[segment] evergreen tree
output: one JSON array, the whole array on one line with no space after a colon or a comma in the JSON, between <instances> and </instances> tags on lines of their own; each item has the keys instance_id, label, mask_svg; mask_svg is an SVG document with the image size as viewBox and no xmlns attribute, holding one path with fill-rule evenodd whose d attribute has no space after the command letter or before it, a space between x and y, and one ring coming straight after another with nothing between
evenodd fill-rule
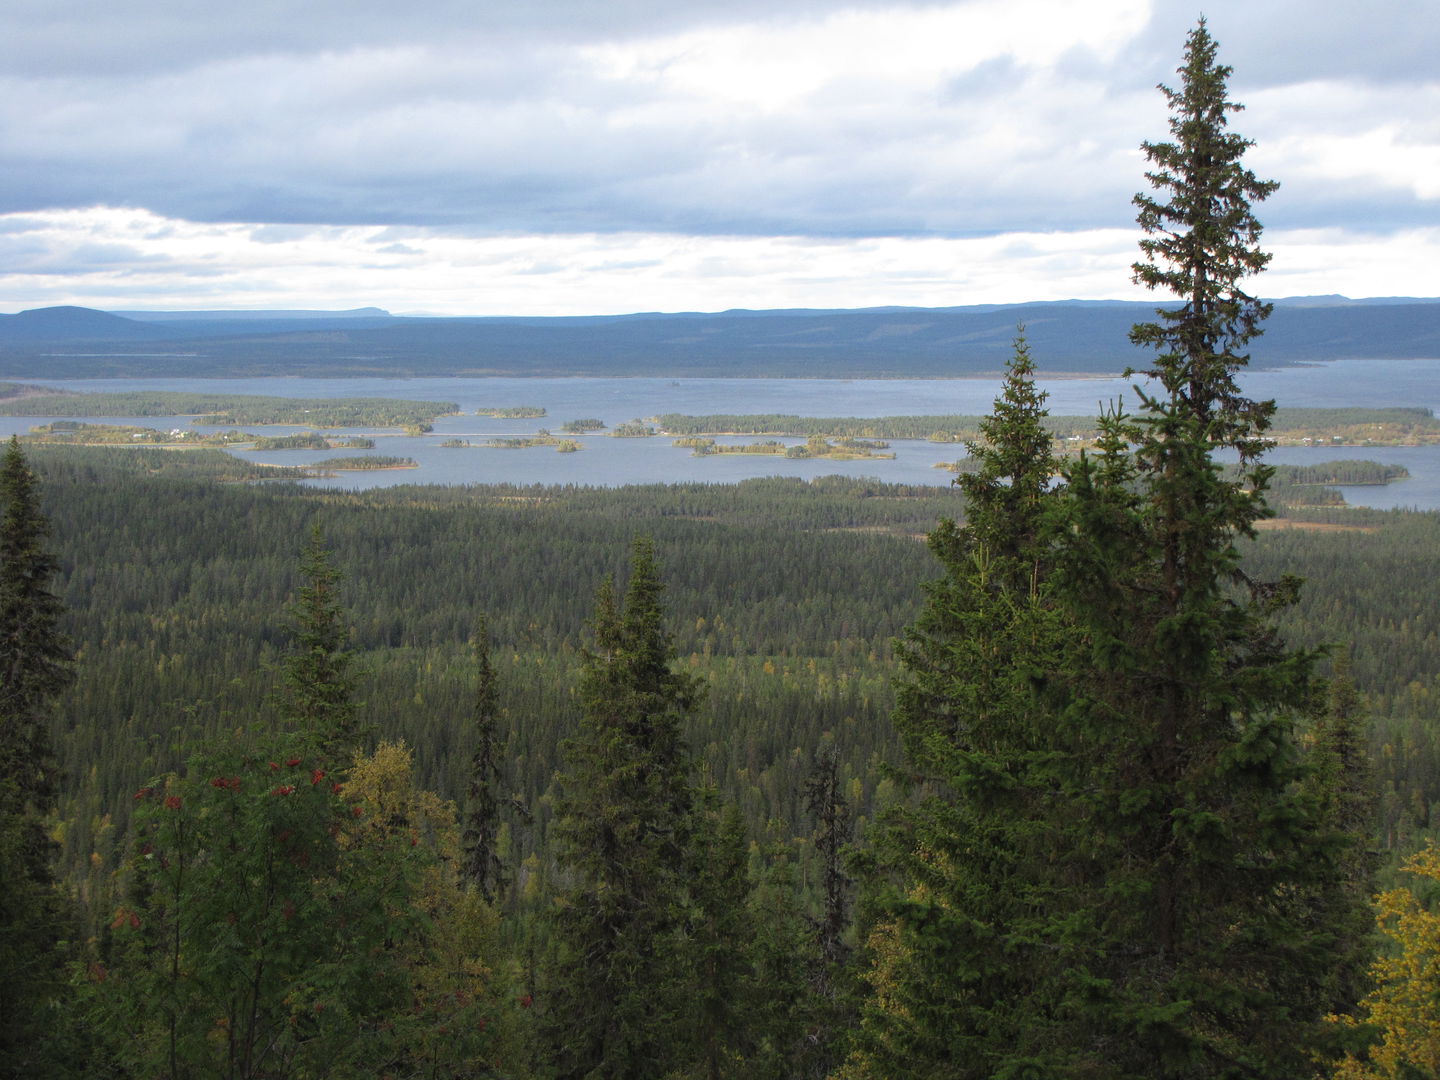
<instances>
[{"instance_id":1,"label":"evergreen tree","mask_svg":"<svg viewBox=\"0 0 1440 1080\"><path fill-rule=\"evenodd\" d=\"M313 739L328 764L342 767L359 748L360 734L354 698L353 654L349 646L350 632L339 593L340 572L335 568L320 525L315 524L301 556L300 569L303 580L290 614L293 639L290 653L285 662L279 700L283 718L296 729Z\"/></svg>"},{"instance_id":2,"label":"evergreen tree","mask_svg":"<svg viewBox=\"0 0 1440 1080\"><path fill-rule=\"evenodd\" d=\"M72 680L70 641L59 628L64 607L50 586L59 566L45 545L51 528L40 507L37 481L13 435L0 466L0 615L0 782L12 783L17 804L44 814L53 808L55 796L55 763L49 741L46 708Z\"/></svg>"},{"instance_id":3,"label":"evergreen tree","mask_svg":"<svg viewBox=\"0 0 1440 1080\"><path fill-rule=\"evenodd\" d=\"M608 578L599 591L580 687L580 732L564 746L565 765L553 828L561 870L574 882L557 905L552 934L554 954L546 967L541 1003L550 1067L559 1078L646 1078L664 1075L693 1054L686 1037L692 1002L683 940L694 807L693 770L679 727L698 702L699 682L671 668L673 650L660 603L662 589L651 541L642 538L634 544L630 580L621 604Z\"/></svg>"},{"instance_id":4,"label":"evergreen tree","mask_svg":"<svg viewBox=\"0 0 1440 1080\"><path fill-rule=\"evenodd\" d=\"M690 908L683 947L692 968L687 977L692 988L693 1046L697 1060L692 1073L708 1080L750 1077L748 1060L757 1052L757 1028L750 1010L770 1004L759 996L749 946L754 928L749 924L747 906L751 890L747 862L748 849L745 826L738 808L732 803L719 804L712 796L697 810L690 848Z\"/></svg>"},{"instance_id":5,"label":"evergreen tree","mask_svg":"<svg viewBox=\"0 0 1440 1080\"><path fill-rule=\"evenodd\" d=\"M488 904L505 885L505 869L498 850L499 830L499 805L497 791L502 777L503 739L499 726L498 697L495 672L491 659L488 624L482 615L477 631L475 649L477 675L474 708L475 749L472 755L463 838L465 863L464 876Z\"/></svg>"},{"instance_id":6,"label":"evergreen tree","mask_svg":"<svg viewBox=\"0 0 1440 1080\"><path fill-rule=\"evenodd\" d=\"M1054 500L1052 440L1044 425L1044 395L1034 389L1032 357L1021 336L993 413L982 425L984 441L970 447L979 468L957 481L966 494L966 525L943 519L929 540L946 573L927 587L927 604L898 648L906 676L898 685L894 721L905 751L905 779L921 788L918 803L894 814L880 835L871 887L874 928L868 938L870 994L851 1056L841 1075L847 1078L986 1077L1018 1073L1064 986L1058 977L1065 960L1045 920L1061 913L1056 873L1069 829L1054 803L1054 727L1035 698L1035 676L1055 663L1063 627L1048 596L1047 506Z\"/></svg>"},{"instance_id":7,"label":"evergreen tree","mask_svg":"<svg viewBox=\"0 0 1440 1080\"><path fill-rule=\"evenodd\" d=\"M45 1075L45 1044L55 1033L55 1005L65 991L61 945L70 915L56 890L51 864L55 846L47 833L46 818L55 808L57 770L49 738L48 707L72 679L70 644L59 627L64 608L50 586L59 566L45 545L50 525L40 508L38 486L16 439L12 438L0 466L0 1063L0 1076Z\"/></svg>"},{"instance_id":8,"label":"evergreen tree","mask_svg":"<svg viewBox=\"0 0 1440 1080\"><path fill-rule=\"evenodd\" d=\"M1379 857L1375 845L1378 797L1369 750L1365 702L1352 681L1348 651L1337 656L1327 687L1323 708L1310 733L1309 766L1306 788L1316 802L1321 821L1334 833L1337 872L1324 879L1314 901L1315 918L1334 933L1335 961L1330 979L1316 986L1325 1013L1350 1013L1370 988L1369 968L1376 948L1370 899L1375 893Z\"/></svg>"},{"instance_id":9,"label":"evergreen tree","mask_svg":"<svg viewBox=\"0 0 1440 1080\"><path fill-rule=\"evenodd\" d=\"M809 1047L802 1059L806 1075L826 1075L841 1059L844 1033L854 1021L856 1005L851 967L852 951L849 939L852 923L854 881L845 869L845 856L854 834L854 815L842 791L837 748L828 736L816 753L803 787L803 802L812 824L811 841L820 865L820 916L810 919L813 945L810 956L807 992L810 1027Z\"/></svg>"},{"instance_id":10,"label":"evergreen tree","mask_svg":"<svg viewBox=\"0 0 1440 1080\"><path fill-rule=\"evenodd\" d=\"M1105 417L1105 447L1071 467L1057 589L1084 641L1049 686L1073 771L1066 783L1084 832L1069 865L1077 883L1065 902L1078 949L1071 966L1084 974L1051 1038L1066 1050L1054 1059L1063 1071L1117 1077L1294 1077L1310 1071L1305 1037L1318 1017L1313 987L1329 976L1334 928L1316 926L1308 902L1337 870L1322 828L1300 791L1292 718L1306 698L1310 656L1283 648L1269 618L1294 595L1293 580L1267 586L1244 577L1237 545L1268 512L1263 495L1270 471L1258 463L1273 404L1243 398L1235 378L1268 307L1245 294L1238 283L1267 263L1251 206L1274 190L1240 164L1248 141L1228 131L1227 75L1203 20L1188 36L1180 90L1163 89L1172 109L1172 142L1144 145L1155 193L1137 196L1145 259L1135 265L1136 281L1173 293L1182 303L1132 331L1132 341L1158 350L1136 415ZM1211 456L1222 449L1238 453L1239 468L1227 475Z\"/></svg>"},{"instance_id":11,"label":"evergreen tree","mask_svg":"<svg viewBox=\"0 0 1440 1080\"><path fill-rule=\"evenodd\" d=\"M820 859L822 912L815 926L818 949L823 964L816 980L823 996L834 998L838 973L848 960L849 948L845 938L850 926L851 890L853 881L845 871L843 862L844 850L853 837L853 817L841 790L837 752L833 741L827 741L816 753L803 791L806 810L814 823L812 836L816 852Z\"/></svg>"}]
</instances>

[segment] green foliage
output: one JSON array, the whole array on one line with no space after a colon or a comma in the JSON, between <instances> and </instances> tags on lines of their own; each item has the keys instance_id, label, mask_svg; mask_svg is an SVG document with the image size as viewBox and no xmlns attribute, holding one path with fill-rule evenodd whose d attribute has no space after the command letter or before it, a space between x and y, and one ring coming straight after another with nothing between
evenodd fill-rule
<instances>
[{"instance_id":1,"label":"green foliage","mask_svg":"<svg viewBox=\"0 0 1440 1080\"><path fill-rule=\"evenodd\" d=\"M285 664L279 706L284 721L313 742L331 768L346 761L358 748L360 733L354 700L354 678L351 668L350 632L338 592L341 578L333 563L320 526L316 523L301 557L300 570L304 580L291 611L293 643Z\"/></svg>"},{"instance_id":2,"label":"green foliage","mask_svg":"<svg viewBox=\"0 0 1440 1080\"><path fill-rule=\"evenodd\" d=\"M1320 821L1332 834L1336 872L1323 879L1311 903L1316 922L1333 934L1333 963L1318 991L1325 1013L1350 1013L1370 988L1368 969L1376 949L1370 901L1375 892L1379 858L1374 838L1378 792L1370 756L1364 703L1351 678L1349 656L1337 656L1320 711L1308 734L1308 770L1304 788L1317 805Z\"/></svg>"},{"instance_id":3,"label":"green foliage","mask_svg":"<svg viewBox=\"0 0 1440 1080\"><path fill-rule=\"evenodd\" d=\"M1367 460L1340 460L1307 465L1275 465L1272 481L1275 485L1288 484L1318 484L1367 485L1386 484L1409 477L1410 473L1404 466L1384 464Z\"/></svg>"},{"instance_id":4,"label":"green foliage","mask_svg":"<svg viewBox=\"0 0 1440 1080\"><path fill-rule=\"evenodd\" d=\"M696 706L700 686L694 678L672 670L673 644L663 625L660 585L652 541L636 540L624 602L618 602L608 578L598 595L579 693L582 717L579 733L567 743L554 827L560 869L575 882L561 897L553 921L554 955L545 979L542 1016L551 1066L558 1077L650 1077L663 1075L683 1059L686 1012L683 934L687 857L693 829L693 768L681 736L681 722Z\"/></svg>"},{"instance_id":5,"label":"green foliage","mask_svg":"<svg viewBox=\"0 0 1440 1080\"><path fill-rule=\"evenodd\" d=\"M290 435L262 437L256 439L253 449L261 451L300 450L328 450L331 445L328 439L316 432L307 431Z\"/></svg>"},{"instance_id":6,"label":"green foliage","mask_svg":"<svg viewBox=\"0 0 1440 1080\"><path fill-rule=\"evenodd\" d=\"M51 586L60 566L46 546L51 527L40 506L37 481L13 436L0 463L0 781L14 786L2 809L7 812L45 812L53 807L55 791L54 762L44 712L73 678L70 642L60 627L64 608Z\"/></svg>"},{"instance_id":7,"label":"green foliage","mask_svg":"<svg viewBox=\"0 0 1440 1080\"><path fill-rule=\"evenodd\" d=\"M412 998L402 956L390 943L420 931L410 902L424 854L406 836L345 843L361 826L370 808L352 799L317 760L305 757L304 740L283 740L196 756L184 775L166 777L138 791L130 895L113 920L110 958L90 968L93 1019L112 1040L112 1056L135 1075L243 1077L299 1077L368 1071L400 1054L403 1042L394 1018L403 1017Z\"/></svg>"},{"instance_id":8,"label":"green foliage","mask_svg":"<svg viewBox=\"0 0 1440 1080\"><path fill-rule=\"evenodd\" d=\"M1084 1003L1057 1019L1066 1070L1100 1069L1113 1077L1297 1076L1309 1069L1307 1040L1325 1005L1316 991L1332 969L1337 922L1317 926L1306 900L1338 874L1323 825L1300 794L1293 725L1306 700L1310 655L1286 649L1274 633L1271 615L1294 595L1294 580L1264 586L1244 578L1237 545L1268 512L1263 495L1270 472L1257 462L1274 404L1244 399L1234 378L1269 307L1244 294L1238 282L1266 265L1251 205L1274 190L1239 164L1249 141L1227 131L1227 76L1203 21L1188 37L1180 90L1167 90L1174 142L1144 145L1156 194L1137 195L1144 259L1135 265L1136 281L1175 294L1181 305L1132 330L1132 341L1158 350L1137 416L1103 416L1101 449L1070 466L1057 582L1064 609L1083 636L1047 689L1073 770L1065 777L1075 819L1086 824L1063 914L1080 950L1069 962L1074 989ZM1238 473L1227 477L1210 456L1222 448L1239 454Z\"/></svg>"},{"instance_id":9,"label":"green foliage","mask_svg":"<svg viewBox=\"0 0 1440 1080\"><path fill-rule=\"evenodd\" d=\"M577 441L570 439L561 439L543 431L534 436L510 438L499 438L489 439L482 445L489 448L512 449L523 449L541 447L554 447L560 453L574 452L582 448ZM469 444L450 441L450 445L471 445Z\"/></svg>"},{"instance_id":10,"label":"green foliage","mask_svg":"<svg viewBox=\"0 0 1440 1080\"><path fill-rule=\"evenodd\" d=\"M47 832L47 818L57 804L57 765L50 737L50 714L59 695L73 679L71 645L61 626L65 608L51 586L60 567L47 546L51 527L41 508L37 481L14 437L0 462L0 1058L13 1075L45 1073L58 1018L63 1016L63 942L73 934L69 912L56 891L51 862L56 849Z\"/></svg>"},{"instance_id":11,"label":"green foliage","mask_svg":"<svg viewBox=\"0 0 1440 1080\"><path fill-rule=\"evenodd\" d=\"M475 638L475 695L473 715L474 743L466 802L464 835L464 878L489 904L506 883L506 869L499 850L500 808L504 779L503 751L506 732L502 729L496 673L491 657L491 645L487 621L481 616Z\"/></svg>"},{"instance_id":12,"label":"green foliage","mask_svg":"<svg viewBox=\"0 0 1440 1080\"><path fill-rule=\"evenodd\" d=\"M1050 485L1055 462L1044 423L1044 396L1033 387L1034 366L1023 336L1018 339L1002 393L970 452L980 468L956 480L966 495L967 528L943 519L929 539L946 575L928 586L926 606L898 649L906 678L898 685L894 723L905 751L907 780L921 786L919 801L894 810L877 842L871 882L870 993L852 1055L841 1075L852 1078L1011 1075L1048 1055L1056 1007L1069 988L1064 976L1071 953L1057 899L1067 888L1058 860L1073 841L1063 805L1056 806L1055 728L1034 697L1033 680L1056 662L1063 629L1049 599L1046 509L1058 496Z\"/></svg>"},{"instance_id":13,"label":"green foliage","mask_svg":"<svg viewBox=\"0 0 1440 1080\"><path fill-rule=\"evenodd\" d=\"M750 954L748 847L745 823L735 804L716 805L699 805L689 840L687 875L689 894L682 941L683 956L690 966L687 986L676 987L683 993L689 990L687 1007L693 1023L684 1055L696 1058L691 1074L709 1080L749 1077L748 1060L755 1051L751 1017L774 1002L765 1001L756 980Z\"/></svg>"},{"instance_id":14,"label":"green foliage","mask_svg":"<svg viewBox=\"0 0 1440 1080\"><path fill-rule=\"evenodd\" d=\"M315 471L362 471L418 467L415 461L408 457L388 455L366 455L364 456L349 456L323 459L309 464L308 469Z\"/></svg>"},{"instance_id":15,"label":"green foliage","mask_svg":"<svg viewBox=\"0 0 1440 1080\"><path fill-rule=\"evenodd\" d=\"M70 443L86 445L121 445L132 446L150 444L185 446L228 446L252 441L255 437L232 429L220 432L202 434L198 431L184 430L163 431L156 429L126 425L93 424L75 421L56 421L49 424L32 427L26 441L53 443Z\"/></svg>"}]
</instances>

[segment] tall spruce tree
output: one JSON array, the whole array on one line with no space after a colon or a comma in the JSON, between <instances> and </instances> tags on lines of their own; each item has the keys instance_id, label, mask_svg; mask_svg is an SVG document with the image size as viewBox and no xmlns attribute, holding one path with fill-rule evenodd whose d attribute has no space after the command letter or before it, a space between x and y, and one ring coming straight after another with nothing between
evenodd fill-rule
<instances>
[{"instance_id":1,"label":"tall spruce tree","mask_svg":"<svg viewBox=\"0 0 1440 1080\"><path fill-rule=\"evenodd\" d=\"M328 765L344 767L359 748L361 734L356 714L350 631L339 593L341 573L336 569L319 523L315 524L300 557L302 583L290 612L291 650L284 665L278 697L283 720L312 739Z\"/></svg>"},{"instance_id":2,"label":"tall spruce tree","mask_svg":"<svg viewBox=\"0 0 1440 1080\"><path fill-rule=\"evenodd\" d=\"M582 715L578 734L567 742L553 829L561 872L573 882L559 899L539 1004L550 1069L558 1078L599 1080L660 1077L693 1057L689 954L684 943L688 898L687 872L695 803L692 763L681 734L681 724L697 705L700 685L694 677L672 670L673 648L660 601L662 587L651 541L635 541L629 582L621 604L609 579L599 589L579 692Z\"/></svg>"},{"instance_id":3,"label":"tall spruce tree","mask_svg":"<svg viewBox=\"0 0 1440 1080\"><path fill-rule=\"evenodd\" d=\"M489 903L505 885L505 868L499 852L499 830L500 822L498 789L501 782L504 741L500 726L496 673L491 658L491 645L487 622L482 616L477 630L475 648L477 674L473 715L475 746L472 756L462 839L464 852L464 878Z\"/></svg>"},{"instance_id":4,"label":"tall spruce tree","mask_svg":"<svg viewBox=\"0 0 1440 1080\"><path fill-rule=\"evenodd\" d=\"M919 788L919 801L891 817L876 848L878 877L871 883L875 928L869 938L870 991L853 1051L840 1075L852 1079L1008 1076L1034 1058L1032 1033L1044 1031L1062 985L1056 977L1064 960L1047 919L1063 915L1055 871L1066 832L1054 798L1053 726L1034 693L1036 674L1054 666L1064 627L1048 597L1047 507L1055 500L1053 441L1044 424L1044 397L1033 385L1034 364L1022 334L992 415L982 423L983 440L970 448L979 468L956 481L965 493L965 525L941 520L929 541L946 573L927 587L927 604L897 649L906 674L898 685L894 721L905 751L905 777Z\"/></svg>"},{"instance_id":5,"label":"tall spruce tree","mask_svg":"<svg viewBox=\"0 0 1440 1080\"><path fill-rule=\"evenodd\" d=\"M57 1004L65 990L60 946L67 929L68 912L56 890L51 863L54 847L46 828L46 818L56 807L56 766L49 737L49 707L72 678L70 645L60 626L64 608L51 586L59 567L46 546L50 526L39 504L38 484L14 436L0 464L0 1064L0 1076L47 1076L47 1042L56 1032Z\"/></svg>"},{"instance_id":6,"label":"tall spruce tree","mask_svg":"<svg viewBox=\"0 0 1440 1080\"><path fill-rule=\"evenodd\" d=\"M1317 1017L1316 985L1328 979L1334 928L1317 925L1309 902L1337 868L1320 823L1302 794L1291 720L1305 699L1311 656L1284 648L1269 619L1294 593L1294 582L1256 583L1244 576L1237 545L1268 512L1263 495L1270 471L1258 462L1274 403L1245 399L1235 379L1269 306L1245 294L1240 282L1267 264L1252 206L1275 188L1241 165L1249 141L1229 131L1228 75L1203 19L1187 38L1179 90L1161 87L1172 109L1170 142L1144 144L1153 192L1136 196L1144 257L1134 268L1137 282L1174 294L1180 305L1133 329L1133 342L1157 350L1135 416L1108 415L1105 448L1070 468L1058 591L1084 642L1050 686L1074 770L1067 784L1086 834L1071 861L1076 887L1067 904L1084 946L1074 959L1086 973L1059 1034L1064 1072L1115 1077L1294 1077L1310 1073L1306 1034ZM1239 456L1238 472L1227 476L1211 455L1228 450Z\"/></svg>"},{"instance_id":7,"label":"tall spruce tree","mask_svg":"<svg viewBox=\"0 0 1440 1080\"><path fill-rule=\"evenodd\" d=\"M70 642L59 626L64 608L51 586L59 566L45 545L51 528L39 505L38 485L16 438L12 436L0 467L0 600L0 781L13 784L13 798L42 814L54 808L55 766L45 711L72 679Z\"/></svg>"},{"instance_id":8,"label":"tall spruce tree","mask_svg":"<svg viewBox=\"0 0 1440 1080\"><path fill-rule=\"evenodd\" d=\"M1334 931L1335 962L1329 982L1316 986L1328 1013L1350 1013L1371 988L1369 968L1377 948L1370 899L1377 891L1376 874L1380 864L1376 834L1379 797L1369 750L1366 703L1352 681L1348 651L1336 656L1321 709L1309 734L1309 773L1305 787L1316 801L1321 820L1334 832L1338 873L1324 879L1313 903L1317 918ZM1349 1033L1350 1029L1327 1029Z\"/></svg>"}]
</instances>

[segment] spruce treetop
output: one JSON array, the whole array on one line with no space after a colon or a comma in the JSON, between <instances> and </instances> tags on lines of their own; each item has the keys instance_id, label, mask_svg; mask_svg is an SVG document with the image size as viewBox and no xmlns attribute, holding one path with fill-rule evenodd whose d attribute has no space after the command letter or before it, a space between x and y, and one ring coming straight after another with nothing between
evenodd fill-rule
<instances>
[{"instance_id":1,"label":"spruce treetop","mask_svg":"<svg viewBox=\"0 0 1440 1080\"><path fill-rule=\"evenodd\" d=\"M1138 223L1147 235L1140 242L1143 259L1133 264L1134 280L1150 289L1168 291L1182 302L1179 308L1158 310L1159 321L1137 324L1131 331L1131 342L1160 352L1149 372L1198 420L1208 423L1213 444L1237 447L1243 459L1255 456L1262 445L1255 437L1267 427L1274 405L1243 400L1234 379L1235 371L1249 360L1242 348L1261 331L1259 325L1272 309L1240 288L1241 279L1264 270L1272 257L1258 247L1262 228L1251 207L1277 190L1278 182L1258 179L1240 160L1253 142L1228 129L1228 116L1244 108L1228 99L1227 83L1232 69L1216 61L1216 45L1203 18L1187 37L1179 90L1160 85L1171 109L1171 141L1141 144L1152 167L1145 175L1155 191L1134 196Z\"/></svg>"}]
</instances>

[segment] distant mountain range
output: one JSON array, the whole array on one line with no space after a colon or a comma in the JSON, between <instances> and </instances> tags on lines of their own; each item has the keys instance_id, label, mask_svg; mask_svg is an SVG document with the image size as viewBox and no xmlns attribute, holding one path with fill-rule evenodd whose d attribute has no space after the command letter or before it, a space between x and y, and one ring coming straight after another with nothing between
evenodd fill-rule
<instances>
[{"instance_id":1,"label":"distant mountain range","mask_svg":"<svg viewBox=\"0 0 1440 1080\"><path fill-rule=\"evenodd\" d=\"M105 312L79 307L51 307L0 317L0 377L20 379L189 376L605 376L948 377L994 373L1004 368L1018 324L1023 324L1039 369L1047 373L1114 373L1147 360L1127 342L1130 325L1153 316L1154 303L1120 301L1069 301L940 308L738 310L718 313L641 313L623 316L450 318L394 316L373 306L340 312L288 311ZM1440 299L1388 298L1361 300L1325 296L1281 299L1252 350L1252 364L1270 366L1347 358L1440 358Z\"/></svg>"}]
</instances>

